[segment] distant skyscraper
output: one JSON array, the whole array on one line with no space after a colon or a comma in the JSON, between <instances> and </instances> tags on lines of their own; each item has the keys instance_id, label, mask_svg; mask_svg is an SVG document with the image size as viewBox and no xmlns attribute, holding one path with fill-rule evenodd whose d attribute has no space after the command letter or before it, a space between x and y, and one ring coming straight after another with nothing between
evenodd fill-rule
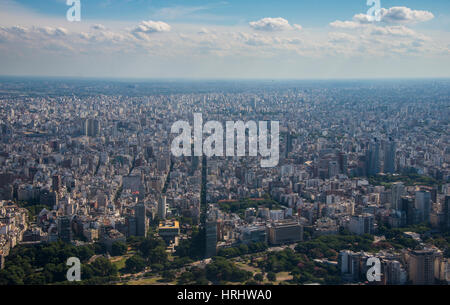
<instances>
[{"instance_id":1,"label":"distant skyscraper","mask_svg":"<svg viewBox=\"0 0 450 305\"><path fill-rule=\"evenodd\" d=\"M217 248L217 221L214 219L209 218L206 222L206 250L205 257L208 258L216 255Z\"/></svg>"},{"instance_id":2,"label":"distant skyscraper","mask_svg":"<svg viewBox=\"0 0 450 305\"><path fill-rule=\"evenodd\" d=\"M389 173L391 174L395 172L395 161L396 149L396 145L394 141L390 140L390 141L385 142L384 153L384 173Z\"/></svg>"},{"instance_id":3,"label":"distant skyscraper","mask_svg":"<svg viewBox=\"0 0 450 305\"><path fill-rule=\"evenodd\" d=\"M167 196L162 195L158 204L158 217L161 221L162 220L166 219L167 208L166 197Z\"/></svg>"},{"instance_id":4,"label":"distant skyscraper","mask_svg":"<svg viewBox=\"0 0 450 305\"><path fill-rule=\"evenodd\" d=\"M341 173L346 175L347 174L348 166L348 159L347 155L343 152L341 152L338 154L338 158L339 168Z\"/></svg>"},{"instance_id":5,"label":"distant skyscraper","mask_svg":"<svg viewBox=\"0 0 450 305\"><path fill-rule=\"evenodd\" d=\"M85 135L91 137L95 137L99 135L100 131L100 122L96 119L86 119L85 124Z\"/></svg>"},{"instance_id":6,"label":"distant skyscraper","mask_svg":"<svg viewBox=\"0 0 450 305\"><path fill-rule=\"evenodd\" d=\"M359 279L361 271L361 253L355 253L349 250L341 250L338 256L338 267L340 270L341 275L344 281L355 281Z\"/></svg>"},{"instance_id":7,"label":"distant skyscraper","mask_svg":"<svg viewBox=\"0 0 450 305\"><path fill-rule=\"evenodd\" d=\"M415 196L415 208L417 212L417 217L416 222L426 222L430 221L431 203L431 196L430 192L421 190L422 191L416 191Z\"/></svg>"},{"instance_id":8,"label":"distant skyscraper","mask_svg":"<svg viewBox=\"0 0 450 305\"><path fill-rule=\"evenodd\" d=\"M444 205L443 210L444 208L443 213L445 218L444 219L445 226L447 230L450 230L450 196L446 196L445 199Z\"/></svg>"},{"instance_id":9,"label":"distant skyscraper","mask_svg":"<svg viewBox=\"0 0 450 305\"><path fill-rule=\"evenodd\" d=\"M151 158L153 157L153 147L151 146L146 146L145 149L145 157L147 161Z\"/></svg>"},{"instance_id":10,"label":"distant skyscraper","mask_svg":"<svg viewBox=\"0 0 450 305\"><path fill-rule=\"evenodd\" d=\"M58 235L59 239L60 239L65 242L70 243L72 239L72 235L71 220L70 216L62 216L58 217L57 225Z\"/></svg>"},{"instance_id":11,"label":"distant skyscraper","mask_svg":"<svg viewBox=\"0 0 450 305\"><path fill-rule=\"evenodd\" d=\"M360 235L365 234L373 234L374 232L374 226L375 220L373 215L371 214L365 213L361 215L354 216L350 219L349 228L350 232Z\"/></svg>"},{"instance_id":12,"label":"distant skyscraper","mask_svg":"<svg viewBox=\"0 0 450 305\"><path fill-rule=\"evenodd\" d=\"M55 192L59 192L61 185L61 179L60 175L54 175L52 178L52 190Z\"/></svg>"},{"instance_id":13,"label":"distant skyscraper","mask_svg":"<svg viewBox=\"0 0 450 305\"><path fill-rule=\"evenodd\" d=\"M291 132L289 131L287 131L286 136L286 144L285 157L287 158L289 153L292 151L292 146L293 146L292 142L293 138Z\"/></svg>"},{"instance_id":14,"label":"distant skyscraper","mask_svg":"<svg viewBox=\"0 0 450 305\"><path fill-rule=\"evenodd\" d=\"M370 143L368 148L366 152L366 171L368 176L370 176L377 175L380 171L379 149L380 145L375 138L374 141Z\"/></svg>"},{"instance_id":15,"label":"distant skyscraper","mask_svg":"<svg viewBox=\"0 0 450 305\"><path fill-rule=\"evenodd\" d=\"M148 220L146 214L146 208L144 203L143 202L139 202L135 207L136 227L136 235L139 236L146 236L148 231Z\"/></svg>"},{"instance_id":16,"label":"distant skyscraper","mask_svg":"<svg viewBox=\"0 0 450 305\"><path fill-rule=\"evenodd\" d=\"M414 200L412 197L408 196L403 196L401 199L401 207L402 211L406 214L406 223L407 225L411 225L415 223L415 219L416 211L414 207Z\"/></svg>"},{"instance_id":17,"label":"distant skyscraper","mask_svg":"<svg viewBox=\"0 0 450 305\"><path fill-rule=\"evenodd\" d=\"M402 201L401 197L403 196L404 192L404 185L401 183L395 183L392 185L391 194L391 198L392 204L391 208L397 211L402 210Z\"/></svg>"},{"instance_id":18,"label":"distant skyscraper","mask_svg":"<svg viewBox=\"0 0 450 305\"><path fill-rule=\"evenodd\" d=\"M135 236L137 235L136 232L137 227L136 216L134 218L132 215L128 215L126 218L126 221L128 232L127 231L128 236Z\"/></svg>"},{"instance_id":19,"label":"distant skyscraper","mask_svg":"<svg viewBox=\"0 0 450 305\"><path fill-rule=\"evenodd\" d=\"M329 161L328 166L328 176L330 179L333 178L338 175L340 171L339 169L339 165L337 161Z\"/></svg>"}]
</instances>

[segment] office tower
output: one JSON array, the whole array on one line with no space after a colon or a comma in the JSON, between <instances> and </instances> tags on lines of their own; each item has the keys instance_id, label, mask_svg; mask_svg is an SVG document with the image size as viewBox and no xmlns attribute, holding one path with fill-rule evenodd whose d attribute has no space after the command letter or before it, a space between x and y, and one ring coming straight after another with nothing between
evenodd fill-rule
<instances>
[{"instance_id":1,"label":"office tower","mask_svg":"<svg viewBox=\"0 0 450 305\"><path fill-rule=\"evenodd\" d=\"M361 215L354 216L350 219L349 228L350 232L360 235L365 234L373 234L374 232L374 221L375 223L374 215L367 213L365 213Z\"/></svg>"},{"instance_id":2,"label":"office tower","mask_svg":"<svg viewBox=\"0 0 450 305\"><path fill-rule=\"evenodd\" d=\"M70 243L72 239L72 235L71 220L70 216L60 216L59 218L58 216L57 227L58 235L59 239L60 239L65 242Z\"/></svg>"},{"instance_id":3,"label":"office tower","mask_svg":"<svg viewBox=\"0 0 450 305\"><path fill-rule=\"evenodd\" d=\"M421 222L427 222L430 220L431 204L431 195L429 191L419 190L421 191L416 191L415 196L415 208L417 212L417 217L416 222L420 223Z\"/></svg>"},{"instance_id":4,"label":"office tower","mask_svg":"<svg viewBox=\"0 0 450 305\"><path fill-rule=\"evenodd\" d=\"M450 196L446 196L445 199L444 205L443 209L444 219L445 226L447 230L450 230Z\"/></svg>"},{"instance_id":5,"label":"office tower","mask_svg":"<svg viewBox=\"0 0 450 305\"><path fill-rule=\"evenodd\" d=\"M206 241L205 258L208 258L216 255L217 247L217 222L215 218L209 217L208 217L206 221Z\"/></svg>"},{"instance_id":6,"label":"office tower","mask_svg":"<svg viewBox=\"0 0 450 305\"><path fill-rule=\"evenodd\" d=\"M145 149L145 158L147 161L153 157L153 147L150 146L146 146Z\"/></svg>"},{"instance_id":7,"label":"office tower","mask_svg":"<svg viewBox=\"0 0 450 305\"><path fill-rule=\"evenodd\" d=\"M338 158L339 168L341 173L346 175L348 170L348 159L347 155L343 152L341 152L338 154Z\"/></svg>"},{"instance_id":8,"label":"office tower","mask_svg":"<svg viewBox=\"0 0 450 305\"><path fill-rule=\"evenodd\" d=\"M371 176L376 175L380 172L379 148L379 144L375 138L374 141L369 143L368 150L367 148L366 155L366 170L367 176Z\"/></svg>"},{"instance_id":9,"label":"office tower","mask_svg":"<svg viewBox=\"0 0 450 305\"><path fill-rule=\"evenodd\" d=\"M137 229L137 224L136 217L131 216L133 215L128 215L126 218L126 223L128 231L127 234L128 238L130 236L135 236L137 235L136 231Z\"/></svg>"},{"instance_id":10,"label":"office tower","mask_svg":"<svg viewBox=\"0 0 450 305\"><path fill-rule=\"evenodd\" d=\"M84 129L85 135L91 137L95 137L99 135L100 131L100 123L98 120L94 119L86 119Z\"/></svg>"},{"instance_id":11,"label":"office tower","mask_svg":"<svg viewBox=\"0 0 450 305\"><path fill-rule=\"evenodd\" d=\"M289 131L287 132L286 133L286 142L285 157L287 158L289 153L292 151L292 142L293 138L291 132Z\"/></svg>"},{"instance_id":12,"label":"office tower","mask_svg":"<svg viewBox=\"0 0 450 305\"><path fill-rule=\"evenodd\" d=\"M389 173L391 174L395 172L395 164L396 146L395 142L390 139L389 141L385 142L384 153L384 173Z\"/></svg>"},{"instance_id":13,"label":"office tower","mask_svg":"<svg viewBox=\"0 0 450 305\"><path fill-rule=\"evenodd\" d=\"M169 168L170 160L165 156L161 156L157 158L157 169L160 171L165 171Z\"/></svg>"},{"instance_id":14,"label":"office tower","mask_svg":"<svg viewBox=\"0 0 450 305\"><path fill-rule=\"evenodd\" d=\"M403 196L405 187L404 186L401 182L399 183L395 183L392 185L391 194L391 198L392 204L391 208L397 211L402 210L402 201L401 203L402 198L401 197Z\"/></svg>"},{"instance_id":15,"label":"office tower","mask_svg":"<svg viewBox=\"0 0 450 305\"><path fill-rule=\"evenodd\" d=\"M162 195L159 201L158 206L158 218L161 220L167 219L166 218L167 209L166 196Z\"/></svg>"},{"instance_id":16,"label":"office tower","mask_svg":"<svg viewBox=\"0 0 450 305\"><path fill-rule=\"evenodd\" d=\"M54 175L52 178L52 190L55 192L59 192L61 185L61 179L60 175Z\"/></svg>"},{"instance_id":17,"label":"office tower","mask_svg":"<svg viewBox=\"0 0 450 305\"><path fill-rule=\"evenodd\" d=\"M434 271L435 259L439 258L440 254L433 250L412 250L408 258L409 280L415 285L429 285L434 284L435 280Z\"/></svg>"},{"instance_id":18,"label":"office tower","mask_svg":"<svg viewBox=\"0 0 450 305\"><path fill-rule=\"evenodd\" d=\"M414 200L412 197L408 196L405 196L401 197L401 208L402 212L404 212L406 216L406 223L407 225L411 225L415 223L415 215Z\"/></svg>"},{"instance_id":19,"label":"office tower","mask_svg":"<svg viewBox=\"0 0 450 305\"><path fill-rule=\"evenodd\" d=\"M393 261L388 261L384 262L383 267L384 272L387 286L388 285L397 285L404 284L406 283L407 275L406 270L403 269L402 266L400 262L396 260L391 260Z\"/></svg>"},{"instance_id":20,"label":"office tower","mask_svg":"<svg viewBox=\"0 0 450 305\"><path fill-rule=\"evenodd\" d=\"M146 214L146 208L144 203L143 202L139 202L135 207L136 228L136 235L139 236L146 236L148 231L148 220Z\"/></svg>"},{"instance_id":21,"label":"office tower","mask_svg":"<svg viewBox=\"0 0 450 305\"><path fill-rule=\"evenodd\" d=\"M349 250L341 250L338 256L338 267L340 271L342 277L344 281L355 281L359 279L361 272L361 266L362 258L360 253L356 253Z\"/></svg>"},{"instance_id":22,"label":"office tower","mask_svg":"<svg viewBox=\"0 0 450 305\"><path fill-rule=\"evenodd\" d=\"M339 173L339 165L337 161L329 161L328 166L328 177L331 178L332 178L338 175Z\"/></svg>"}]
</instances>

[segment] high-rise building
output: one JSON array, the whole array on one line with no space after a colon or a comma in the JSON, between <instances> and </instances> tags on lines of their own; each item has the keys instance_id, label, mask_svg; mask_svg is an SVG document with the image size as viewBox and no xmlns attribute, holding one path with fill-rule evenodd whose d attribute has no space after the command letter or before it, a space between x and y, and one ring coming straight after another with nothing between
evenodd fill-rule
<instances>
[{"instance_id":1,"label":"high-rise building","mask_svg":"<svg viewBox=\"0 0 450 305\"><path fill-rule=\"evenodd\" d=\"M414 198L410 196L404 196L402 197L401 198L401 206L402 212L404 212L406 216L406 223L407 225L411 225L415 224L415 220L416 212L414 205Z\"/></svg>"},{"instance_id":2,"label":"high-rise building","mask_svg":"<svg viewBox=\"0 0 450 305\"><path fill-rule=\"evenodd\" d=\"M366 170L367 176L371 176L376 175L380 172L380 165L379 154L380 146L376 138L374 141L369 143L368 150L367 148L366 155Z\"/></svg>"},{"instance_id":3,"label":"high-rise building","mask_svg":"<svg viewBox=\"0 0 450 305\"><path fill-rule=\"evenodd\" d=\"M205 257L208 258L216 255L217 249L217 222L215 218L212 218L208 217L206 221L206 242Z\"/></svg>"},{"instance_id":4,"label":"high-rise building","mask_svg":"<svg viewBox=\"0 0 450 305\"><path fill-rule=\"evenodd\" d=\"M339 169L339 165L337 161L329 161L328 166L328 176L329 178L333 178L338 175L340 171Z\"/></svg>"},{"instance_id":5,"label":"high-rise building","mask_svg":"<svg viewBox=\"0 0 450 305\"><path fill-rule=\"evenodd\" d=\"M444 205L443 209L444 219L445 226L447 230L450 230L450 196L446 196L445 199Z\"/></svg>"},{"instance_id":6,"label":"high-rise building","mask_svg":"<svg viewBox=\"0 0 450 305\"><path fill-rule=\"evenodd\" d=\"M133 215L128 215L126 218L126 224L128 229L127 234L128 238L130 236L134 236L138 235L136 233L137 226L136 219L135 215L133 218Z\"/></svg>"},{"instance_id":7,"label":"high-rise building","mask_svg":"<svg viewBox=\"0 0 450 305\"><path fill-rule=\"evenodd\" d=\"M341 173L346 175L348 170L348 159L347 155L343 152L341 152L338 154L338 158L339 168Z\"/></svg>"},{"instance_id":8,"label":"high-rise building","mask_svg":"<svg viewBox=\"0 0 450 305\"><path fill-rule=\"evenodd\" d=\"M411 251L408 261L409 276L409 280L415 285L429 285L434 284L435 280L434 271L435 261L440 255L436 251L431 249L432 250L415 250Z\"/></svg>"},{"instance_id":9,"label":"high-rise building","mask_svg":"<svg viewBox=\"0 0 450 305\"><path fill-rule=\"evenodd\" d=\"M153 151L153 147L151 146L146 146L145 149L145 158L147 161L154 156Z\"/></svg>"},{"instance_id":10,"label":"high-rise building","mask_svg":"<svg viewBox=\"0 0 450 305\"><path fill-rule=\"evenodd\" d=\"M286 142L285 157L287 158L289 154L292 150L293 144L293 137L291 133L291 131L287 131L286 134Z\"/></svg>"},{"instance_id":11,"label":"high-rise building","mask_svg":"<svg viewBox=\"0 0 450 305\"><path fill-rule=\"evenodd\" d=\"M392 185L391 194L391 198L392 204L391 208L397 211L402 210L402 201L401 197L403 196L405 188L403 184L400 181L399 183L395 183Z\"/></svg>"},{"instance_id":12,"label":"high-rise building","mask_svg":"<svg viewBox=\"0 0 450 305\"><path fill-rule=\"evenodd\" d=\"M148 231L148 226L149 226L147 217L145 204L143 202L139 202L135 207L136 227L136 235L139 236L146 236Z\"/></svg>"},{"instance_id":13,"label":"high-rise building","mask_svg":"<svg viewBox=\"0 0 450 305\"><path fill-rule=\"evenodd\" d=\"M59 192L61 185L61 176L59 175L54 175L52 178L52 190L55 192Z\"/></svg>"},{"instance_id":14,"label":"high-rise building","mask_svg":"<svg viewBox=\"0 0 450 305\"><path fill-rule=\"evenodd\" d=\"M429 191L419 190L421 191L416 191L415 196L415 208L417 212L417 217L416 222L420 223L421 222L429 222L430 220L431 204L431 195Z\"/></svg>"},{"instance_id":15,"label":"high-rise building","mask_svg":"<svg viewBox=\"0 0 450 305\"><path fill-rule=\"evenodd\" d=\"M350 232L360 235L365 234L373 234L374 232L374 224L375 222L374 215L367 213L365 213L361 215L354 216L350 219L349 228Z\"/></svg>"},{"instance_id":16,"label":"high-rise building","mask_svg":"<svg viewBox=\"0 0 450 305\"><path fill-rule=\"evenodd\" d=\"M70 243L72 239L72 235L71 220L70 216L61 216L59 217L58 218L57 225L58 237L59 239L65 242Z\"/></svg>"},{"instance_id":17,"label":"high-rise building","mask_svg":"<svg viewBox=\"0 0 450 305\"><path fill-rule=\"evenodd\" d=\"M396 145L394 141L390 140L386 142L385 141L384 154L384 173L389 173L391 174L395 172L395 163L396 149Z\"/></svg>"},{"instance_id":18,"label":"high-rise building","mask_svg":"<svg viewBox=\"0 0 450 305\"><path fill-rule=\"evenodd\" d=\"M362 269L362 257L361 253L356 253L349 250L341 250L338 256L338 268L340 269L341 275L344 281L355 281L359 280Z\"/></svg>"},{"instance_id":19,"label":"high-rise building","mask_svg":"<svg viewBox=\"0 0 450 305\"><path fill-rule=\"evenodd\" d=\"M383 263L383 267L386 283L388 285L398 285L405 284L407 279L407 275L406 270L404 270L400 262L396 260L389 260L384 262Z\"/></svg>"},{"instance_id":20,"label":"high-rise building","mask_svg":"<svg viewBox=\"0 0 450 305\"><path fill-rule=\"evenodd\" d=\"M166 219L167 209L166 196L162 195L159 201L158 206L158 217L161 221L162 220Z\"/></svg>"},{"instance_id":21,"label":"high-rise building","mask_svg":"<svg viewBox=\"0 0 450 305\"><path fill-rule=\"evenodd\" d=\"M84 130L85 135L91 137L95 137L99 135L100 131L100 122L96 119L86 119L85 123Z\"/></svg>"}]
</instances>

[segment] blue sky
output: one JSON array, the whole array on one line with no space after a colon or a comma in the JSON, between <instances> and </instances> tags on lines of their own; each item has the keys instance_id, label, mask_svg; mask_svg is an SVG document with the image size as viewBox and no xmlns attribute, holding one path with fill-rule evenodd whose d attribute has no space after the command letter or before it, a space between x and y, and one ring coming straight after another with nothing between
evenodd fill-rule
<instances>
[{"instance_id":1,"label":"blue sky","mask_svg":"<svg viewBox=\"0 0 450 305\"><path fill-rule=\"evenodd\" d=\"M424 77L450 77L450 0L421 1L417 0L380 0L383 19L379 22L369 22L365 15L368 9L365 0L334 1L330 0L280 0L276 1L262 0L81 0L81 22L68 22L65 15L68 8L64 0L0 0L0 64L4 75L29 75L107 77L248 78L351 78Z\"/></svg>"},{"instance_id":2,"label":"blue sky","mask_svg":"<svg viewBox=\"0 0 450 305\"><path fill-rule=\"evenodd\" d=\"M221 1L209 0L94 0L82 0L82 13L86 20L104 19L117 20L144 20L154 14L159 10L166 8L177 9L181 12L185 8L185 15L178 15L176 22L200 22L208 24L217 23L232 25L244 21L249 21L267 16L281 16L296 23L301 23L307 26L320 26L336 19L350 19L354 14L367 11L368 7L365 0L347 0L343 1L329 0L228 0ZM450 0L435 0L431 1L417 0L381 0L382 7L403 6L411 7L417 10L430 10L437 16L450 16ZM63 18L67 8L64 0L17 0L16 2L39 13ZM204 17L212 15L217 16L216 20ZM174 18L165 18L170 21Z\"/></svg>"}]
</instances>

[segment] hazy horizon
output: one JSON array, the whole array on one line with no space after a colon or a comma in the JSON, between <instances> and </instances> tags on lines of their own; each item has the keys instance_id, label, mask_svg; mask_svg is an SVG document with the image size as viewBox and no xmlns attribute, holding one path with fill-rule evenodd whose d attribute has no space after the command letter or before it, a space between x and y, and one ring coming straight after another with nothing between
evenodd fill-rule
<instances>
[{"instance_id":1,"label":"hazy horizon","mask_svg":"<svg viewBox=\"0 0 450 305\"><path fill-rule=\"evenodd\" d=\"M443 0L431 1L381 0L381 18L379 22L368 19L369 6L362 0L340 2L324 0L319 5L313 0L295 1L288 0L278 1L203 1L159 0L151 1L135 0L125 1L81 0L80 21L69 22L65 15L70 8L63 0L30 1L26 0L5 0L0 3L0 56L1 74L9 76L26 76L102 78L225 79L321 79L450 78L450 2Z\"/></svg>"}]
</instances>

